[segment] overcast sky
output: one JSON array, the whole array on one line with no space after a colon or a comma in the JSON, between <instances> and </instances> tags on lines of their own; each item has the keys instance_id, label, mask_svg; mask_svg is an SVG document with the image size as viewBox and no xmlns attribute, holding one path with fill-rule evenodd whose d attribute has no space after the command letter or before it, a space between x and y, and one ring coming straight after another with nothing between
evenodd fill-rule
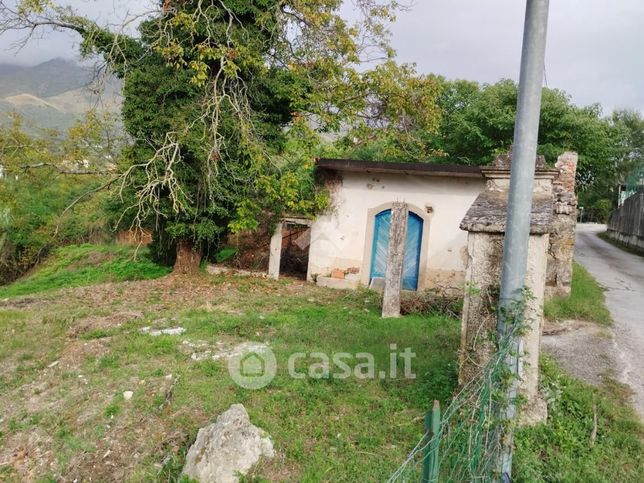
<instances>
[{"instance_id":1,"label":"overcast sky","mask_svg":"<svg viewBox=\"0 0 644 483\"><path fill-rule=\"evenodd\" d=\"M630 107L644 112L644 0L551 0L546 63L546 85L566 90L580 106L599 101L607 112L619 107ZM425 73L433 72L449 78L462 78L492 83L503 78L518 79L525 0L416 0L410 12L401 13L392 28L392 41L400 61L416 63L419 71ZM16 54L6 49L14 38L0 37L0 62L36 63L55 57L74 57L74 36L55 34L34 43ZM68 0L73 4L97 17L114 22L130 13L142 11L150 0Z\"/></svg>"}]
</instances>

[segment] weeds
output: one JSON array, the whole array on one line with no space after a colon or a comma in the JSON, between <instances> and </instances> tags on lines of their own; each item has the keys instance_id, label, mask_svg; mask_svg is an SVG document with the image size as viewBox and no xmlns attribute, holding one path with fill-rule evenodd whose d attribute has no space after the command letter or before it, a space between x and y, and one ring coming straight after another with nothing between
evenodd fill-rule
<instances>
[{"instance_id":1,"label":"weeds","mask_svg":"<svg viewBox=\"0 0 644 483\"><path fill-rule=\"evenodd\" d=\"M595 388L569 376L559 369L551 359L545 358L541 362L542 388L547 395L548 409L548 423L521 428L516 434L515 471L513 475L514 481L523 482L602 481L639 482L644 481L644 430L636 415L628 405L623 389L616 391L613 382L601 388Z\"/></svg>"},{"instance_id":2,"label":"weeds","mask_svg":"<svg viewBox=\"0 0 644 483\"><path fill-rule=\"evenodd\" d=\"M554 320L572 319L589 321L604 325L609 325L613 323L609 312L605 304L604 290L592 276L579 264L574 261L573 272L573 277L570 297L564 297L554 298L545 302L544 309L544 314L547 319Z\"/></svg>"}]
</instances>

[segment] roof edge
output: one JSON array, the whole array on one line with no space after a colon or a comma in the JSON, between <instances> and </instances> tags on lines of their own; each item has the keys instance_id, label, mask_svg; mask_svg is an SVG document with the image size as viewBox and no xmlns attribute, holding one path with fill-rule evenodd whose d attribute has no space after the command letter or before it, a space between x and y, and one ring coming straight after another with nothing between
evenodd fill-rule
<instances>
[{"instance_id":1,"label":"roof edge","mask_svg":"<svg viewBox=\"0 0 644 483\"><path fill-rule=\"evenodd\" d=\"M483 177L480 167L454 164L423 163L415 162L394 162L361 160L328 158L316 158L316 169L325 170L351 172L384 173L405 174L427 176L438 176L479 178Z\"/></svg>"}]
</instances>

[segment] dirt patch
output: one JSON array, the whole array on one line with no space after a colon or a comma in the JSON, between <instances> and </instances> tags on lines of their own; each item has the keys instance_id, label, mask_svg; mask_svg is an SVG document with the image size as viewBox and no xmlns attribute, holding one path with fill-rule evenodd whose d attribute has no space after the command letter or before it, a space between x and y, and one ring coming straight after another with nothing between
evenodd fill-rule
<instances>
[{"instance_id":1,"label":"dirt patch","mask_svg":"<svg viewBox=\"0 0 644 483\"><path fill-rule=\"evenodd\" d=\"M618 356L612 332L609 328L599 326L588 322L573 320L566 320L556 323L546 323L542 337L542 349L548 353L570 374L590 384L597 386L602 385L607 377L614 377L616 370Z\"/></svg>"},{"instance_id":2,"label":"dirt patch","mask_svg":"<svg viewBox=\"0 0 644 483\"><path fill-rule=\"evenodd\" d=\"M105 316L90 316L75 322L68 332L68 336L72 338L78 337L86 333L102 330L107 330L117 328L121 326L125 323L134 320L142 319L144 316L143 312L137 311L125 311Z\"/></svg>"},{"instance_id":3,"label":"dirt patch","mask_svg":"<svg viewBox=\"0 0 644 483\"><path fill-rule=\"evenodd\" d=\"M32 431L16 433L7 437L0 446L0 467L7 466L11 468L20 481L35 481L43 475L48 473L51 467L50 462L54 460L54 455L52 449L52 435L40 428L34 428Z\"/></svg>"},{"instance_id":4,"label":"dirt patch","mask_svg":"<svg viewBox=\"0 0 644 483\"><path fill-rule=\"evenodd\" d=\"M108 338L103 338L86 341L74 341L64 347L58 360L58 364L48 367L51 369L57 368L68 371L80 368L88 358L98 358L108 353L109 349L107 343Z\"/></svg>"},{"instance_id":5,"label":"dirt patch","mask_svg":"<svg viewBox=\"0 0 644 483\"><path fill-rule=\"evenodd\" d=\"M7 310L32 309L43 304L45 297L41 297L37 298L27 296L25 297L19 297L11 298L0 300L0 309Z\"/></svg>"}]
</instances>

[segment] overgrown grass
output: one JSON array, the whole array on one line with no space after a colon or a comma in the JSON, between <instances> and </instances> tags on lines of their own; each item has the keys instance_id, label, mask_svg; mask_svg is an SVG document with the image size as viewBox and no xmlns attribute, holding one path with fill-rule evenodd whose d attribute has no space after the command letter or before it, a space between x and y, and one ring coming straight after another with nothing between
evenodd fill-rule
<instances>
[{"instance_id":1,"label":"overgrown grass","mask_svg":"<svg viewBox=\"0 0 644 483\"><path fill-rule=\"evenodd\" d=\"M565 374L550 359L544 358L541 364L543 388L548 397L549 414L547 424L521 428L516 435L516 450L514 460L514 482L602 482L606 481L635 482L644 481L644 431L637 417L625 402L624 388L614 382L610 387L594 388ZM597 422L595 430L594 414Z\"/></svg>"},{"instance_id":2,"label":"overgrown grass","mask_svg":"<svg viewBox=\"0 0 644 483\"><path fill-rule=\"evenodd\" d=\"M233 403L244 403L253 422L271 434L278 456L257 466L247 481L383 481L394 471L423 432L423 415L434 398L446 404L456 385L459 320L442 315L408 316L393 320L380 318L378 295L367 291L336 291L285 280L277 281L223 276L203 279L190 288L188 301L180 294L175 307L171 294L184 287L163 285L163 297L157 301L156 287L135 305L126 296L103 307L87 307L81 312L82 301L73 298L59 305L55 320L25 309L16 324L15 311L0 316L0 362L5 370L0 405L22 400L16 395L45 371L57 405L40 421L29 411L11 407L5 419L14 418L11 427L0 422L0 446L33 430L53 435L54 474L93 475L98 481L111 478L102 456L112 447L111 460L120 455L117 465L127 469L122 480L139 481L178 481L186 453L199 428L212 422ZM277 377L263 390L246 390L233 383L224 360L193 360L184 340L207 343L212 349L217 342L233 345L246 341L268 342L277 357ZM364 360L355 356L359 353L373 354L376 378L332 378L338 368L331 367L331 377L296 379L289 376L288 359L295 351L307 354L298 364L298 371L306 372L309 363L319 362L312 352L349 353L355 357L344 361L352 368ZM101 333L95 331L69 336L82 321L104 315L106 306L113 313L120 310L144 312L144 317L128 320ZM408 347L417 356L411 360L414 379L403 378L404 361L397 358L397 378L390 378L392 343L399 354ZM183 327L187 331L180 336L150 336L139 332L146 325ZM71 349L85 351L95 347L97 353L73 366L64 357ZM24 370L10 369L26 353L31 359L22 363ZM170 397L164 392L172 380L178 380ZM134 397L126 402L122 396L124 390L134 390ZM52 369L47 366L63 357L63 361ZM96 474L96 467L106 467L105 473ZM386 371L387 378L379 378L380 370Z\"/></svg>"},{"instance_id":3,"label":"overgrown grass","mask_svg":"<svg viewBox=\"0 0 644 483\"><path fill-rule=\"evenodd\" d=\"M544 313L546 318L552 320L574 319L595 322L604 325L610 325L612 322L610 314L605 304L604 290L592 276L578 263L574 261L572 286L570 296L551 299L544 304Z\"/></svg>"},{"instance_id":4,"label":"overgrown grass","mask_svg":"<svg viewBox=\"0 0 644 483\"><path fill-rule=\"evenodd\" d=\"M46 261L34 269L31 273L11 284L0 288L0 298L36 293L56 289L90 285L97 283L156 278L168 274L171 268L158 265L152 262L146 248L141 248L135 254L135 248L126 246L84 244L80 245L62 247L55 250Z\"/></svg>"},{"instance_id":5,"label":"overgrown grass","mask_svg":"<svg viewBox=\"0 0 644 483\"><path fill-rule=\"evenodd\" d=\"M134 481L179 481L186 451L198 432L234 403L244 403L253 422L272 435L278 458L258 464L246 481L384 481L399 465L422 434L423 416L434 398L446 405L456 386L459 320L435 314L382 320L379 315L378 295L368 291L339 292L290 281L219 276L199 279L191 286L165 284L160 287L130 286L136 296L113 287L96 287L96 294L110 294L111 299L92 307L82 297L0 312L0 406L6 408L0 427L0 447L28 438L31 433L51 436L38 443L54 456L47 470L58 477L90 475L101 481L115 478L112 468L122 468L119 479ZM518 430L514 473L517 481L642 481L642 429L615 391L593 389L563 374L547 359L542 366L544 391L549 395L550 417L548 424ZM131 249L83 246L69 248L34 275L43 291L68 282L75 271L86 268L91 275L76 283L158 275L158 267L128 272L117 261L131 262ZM371 353L378 371L389 372L392 343L398 353L409 347L416 355L411 364L416 378L291 378L288 373L288 357L295 352L305 353L300 372L309 362L319 362L311 353ZM213 347L251 341L268 343L277 357L277 377L263 390L246 390L233 383L224 360L193 360L184 340ZM121 311L142 313L113 326L75 330L86 321L111 316ZM142 326L186 328L183 335L151 337L140 332ZM598 416L597 435L593 445L593 400ZM125 389L135 392L130 402L122 398ZM4 469L7 478L19 479L13 469ZM345 360L353 368L361 359ZM398 375L403 373L402 360L398 359ZM30 406L21 402L30 397Z\"/></svg>"}]
</instances>

